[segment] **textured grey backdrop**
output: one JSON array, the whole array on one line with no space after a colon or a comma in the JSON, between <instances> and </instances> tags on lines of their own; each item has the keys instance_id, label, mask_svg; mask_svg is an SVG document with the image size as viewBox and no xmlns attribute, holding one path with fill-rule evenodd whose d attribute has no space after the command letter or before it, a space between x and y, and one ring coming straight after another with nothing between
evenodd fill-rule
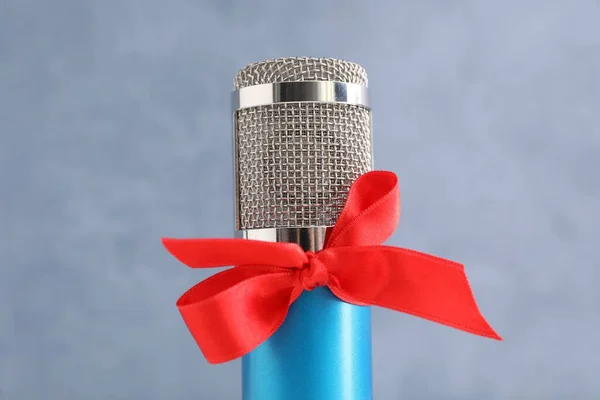
<instances>
[{"instance_id":1,"label":"textured grey backdrop","mask_svg":"<svg viewBox=\"0 0 600 400\"><path fill-rule=\"evenodd\" d=\"M376 166L400 174L404 216L391 244L418 249L464 262L483 312L506 340L500 344L393 312L374 310L374 375L377 399L600 399L600 267L598 260L600 179L600 3L596 1L372 1L165 1L0 0L0 399L18 400L173 399L238 399L240 394L240 362L211 366L204 361L173 305L185 289L207 275L178 265L160 246L160 236L230 236L232 224L229 94L235 72L247 63L273 57L296 55L330 56L360 62L370 74L374 109Z\"/></svg>"}]
</instances>

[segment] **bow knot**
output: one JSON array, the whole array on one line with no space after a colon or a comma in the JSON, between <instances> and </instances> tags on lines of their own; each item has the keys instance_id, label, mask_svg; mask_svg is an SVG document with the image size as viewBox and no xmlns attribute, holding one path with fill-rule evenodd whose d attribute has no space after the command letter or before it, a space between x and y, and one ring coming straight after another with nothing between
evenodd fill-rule
<instances>
[{"instance_id":1,"label":"bow knot","mask_svg":"<svg viewBox=\"0 0 600 400\"><path fill-rule=\"evenodd\" d=\"M308 262L302 266L302 267L299 271L299 280L302 286L305 290L310 291L317 287L326 286L329 282L329 273L325 265L314 252L308 251L306 254L308 258Z\"/></svg>"},{"instance_id":2,"label":"bow knot","mask_svg":"<svg viewBox=\"0 0 600 400\"><path fill-rule=\"evenodd\" d=\"M317 253L305 252L299 245L292 243L277 243L240 239L163 239L163 244L178 260L193 268L233 266L201 282L186 292L176 304L184 320L207 360L212 363L226 362L247 354L271 336L282 325L290 306L304 290L325 286L340 300L357 305L375 305L410 314L478 335L501 340L481 314L477 306L462 265L454 262L411 250L381 245L394 232L399 216L399 191L396 175L390 172L374 171L360 176L351 186L346 203L335 225L327 235L325 248Z\"/></svg>"}]
</instances>

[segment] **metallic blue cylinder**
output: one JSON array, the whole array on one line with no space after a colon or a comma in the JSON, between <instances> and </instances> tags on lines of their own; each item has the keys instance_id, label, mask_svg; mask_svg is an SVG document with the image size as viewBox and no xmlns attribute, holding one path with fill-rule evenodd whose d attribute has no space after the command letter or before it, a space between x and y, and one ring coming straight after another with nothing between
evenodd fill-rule
<instances>
[{"instance_id":1,"label":"metallic blue cylinder","mask_svg":"<svg viewBox=\"0 0 600 400\"><path fill-rule=\"evenodd\" d=\"M305 291L291 306L287 317L282 325L271 337L252 352L242 358L242 400L372 400L371 319L371 312L369 307L356 306L339 300L325 287L320 287L309 292Z\"/></svg>"}]
</instances>

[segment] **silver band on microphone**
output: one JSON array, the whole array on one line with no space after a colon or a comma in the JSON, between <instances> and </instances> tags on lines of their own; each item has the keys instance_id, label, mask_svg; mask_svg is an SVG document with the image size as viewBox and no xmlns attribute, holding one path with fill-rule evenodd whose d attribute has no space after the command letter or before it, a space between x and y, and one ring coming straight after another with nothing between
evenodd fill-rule
<instances>
[{"instance_id":1,"label":"silver band on microphone","mask_svg":"<svg viewBox=\"0 0 600 400\"><path fill-rule=\"evenodd\" d=\"M368 92L368 87L361 85L349 83L330 81L299 81L295 82L286 82L270 83L244 87L233 92L232 97L232 107L233 111L253 107L269 105L281 103L300 102L338 103L355 105L370 108Z\"/></svg>"},{"instance_id":2,"label":"silver band on microphone","mask_svg":"<svg viewBox=\"0 0 600 400\"><path fill-rule=\"evenodd\" d=\"M269 228L244 230L236 232L235 237L254 240L258 240L270 242L280 242L297 243L305 251L311 251L316 252L322 250L324 247L326 234L328 227L324 226L314 226L312 227L291 227Z\"/></svg>"}]
</instances>

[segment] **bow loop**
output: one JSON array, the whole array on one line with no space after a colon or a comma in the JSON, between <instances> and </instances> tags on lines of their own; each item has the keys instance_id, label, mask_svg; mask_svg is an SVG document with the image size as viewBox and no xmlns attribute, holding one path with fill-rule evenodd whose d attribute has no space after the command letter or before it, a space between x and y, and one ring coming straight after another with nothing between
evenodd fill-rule
<instances>
[{"instance_id":1,"label":"bow loop","mask_svg":"<svg viewBox=\"0 0 600 400\"><path fill-rule=\"evenodd\" d=\"M385 242L393 233L397 225L400 213L399 189L397 176L393 172L381 171L371 171L359 177L351 187L344 207L335 225L325 247L378 245Z\"/></svg>"},{"instance_id":2,"label":"bow loop","mask_svg":"<svg viewBox=\"0 0 600 400\"><path fill-rule=\"evenodd\" d=\"M182 263L192 268L206 268L243 265L266 265L282 267L293 265L301 265L307 262L307 257L300 246L293 243L275 243L255 240L239 239L183 239L163 238L162 243L169 252Z\"/></svg>"},{"instance_id":3,"label":"bow loop","mask_svg":"<svg viewBox=\"0 0 600 400\"><path fill-rule=\"evenodd\" d=\"M186 292L177 302L177 306L191 333L207 360L212 363L221 363L247 354L271 336L282 325L290 306L304 290L311 290L320 286L327 286L339 299L355 305L373 305L403 312L482 336L501 340L479 311L462 265L454 262L411 250L381 245L393 232L398 221L400 209L397 176L391 172L375 171L360 176L350 189L347 201L337 222L330 233L324 249L316 253L304 252L299 245L291 243L272 243L252 240L232 239L162 239L166 249L181 262L193 268L235 266L201 282Z\"/></svg>"}]
</instances>

